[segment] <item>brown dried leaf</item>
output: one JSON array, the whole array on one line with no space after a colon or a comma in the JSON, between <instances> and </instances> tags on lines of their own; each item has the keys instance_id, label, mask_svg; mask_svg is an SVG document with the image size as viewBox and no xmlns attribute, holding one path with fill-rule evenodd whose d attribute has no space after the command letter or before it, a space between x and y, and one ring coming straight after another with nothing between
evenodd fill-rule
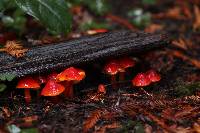
<instances>
[{"instance_id":1,"label":"brown dried leaf","mask_svg":"<svg viewBox=\"0 0 200 133\"><path fill-rule=\"evenodd\" d=\"M200 12L199 7L195 5L194 8L195 19L193 23L193 30L197 30L200 29Z\"/></svg>"},{"instance_id":2,"label":"brown dried leaf","mask_svg":"<svg viewBox=\"0 0 200 133\"><path fill-rule=\"evenodd\" d=\"M37 121L38 120L38 116L37 115L33 115L35 116L32 116L21 118L23 121L28 123L29 122Z\"/></svg>"},{"instance_id":3,"label":"brown dried leaf","mask_svg":"<svg viewBox=\"0 0 200 133\"><path fill-rule=\"evenodd\" d=\"M181 127L177 127L176 129L176 133L193 133L193 130L192 129L188 127L189 128Z\"/></svg>"},{"instance_id":4,"label":"brown dried leaf","mask_svg":"<svg viewBox=\"0 0 200 133\"><path fill-rule=\"evenodd\" d=\"M195 110L197 109L190 106L184 106L186 107L182 107L184 108L180 110L181 111L176 112L174 116L176 119L180 119L186 116L191 114L194 110Z\"/></svg>"},{"instance_id":5,"label":"brown dried leaf","mask_svg":"<svg viewBox=\"0 0 200 133\"><path fill-rule=\"evenodd\" d=\"M152 133L153 131L153 129L149 124L145 124L144 128L145 127L144 131L145 129L145 133Z\"/></svg>"},{"instance_id":6,"label":"brown dried leaf","mask_svg":"<svg viewBox=\"0 0 200 133\"><path fill-rule=\"evenodd\" d=\"M200 125L198 123L194 123L193 126L193 128L196 133L200 133Z\"/></svg>"},{"instance_id":7,"label":"brown dried leaf","mask_svg":"<svg viewBox=\"0 0 200 133\"><path fill-rule=\"evenodd\" d=\"M165 18L173 19L178 20L176 19L181 20L185 19L185 18L182 14L181 8L177 6L178 7L174 7L169 9L164 13L161 13L153 15L154 18L162 18L160 19Z\"/></svg>"},{"instance_id":8,"label":"brown dried leaf","mask_svg":"<svg viewBox=\"0 0 200 133\"><path fill-rule=\"evenodd\" d=\"M108 124L104 125L98 129L99 130L94 133L106 133L106 130L109 129L121 128L121 125L119 123L115 122L111 124Z\"/></svg>"},{"instance_id":9,"label":"brown dried leaf","mask_svg":"<svg viewBox=\"0 0 200 133\"><path fill-rule=\"evenodd\" d=\"M166 124L165 123L164 119L162 119L154 115L148 111L143 109L140 109L141 112L153 121L158 125L164 129L162 130L166 130L164 131L175 133L175 130L171 128Z\"/></svg>"},{"instance_id":10,"label":"brown dried leaf","mask_svg":"<svg viewBox=\"0 0 200 133\"><path fill-rule=\"evenodd\" d=\"M18 58L24 56L25 52L27 52L28 49L23 48L21 44L19 42L13 41L7 41L5 46L3 47L5 48L0 49L0 51L6 52L13 56L17 57Z\"/></svg>"},{"instance_id":11,"label":"brown dried leaf","mask_svg":"<svg viewBox=\"0 0 200 133\"><path fill-rule=\"evenodd\" d=\"M191 64L200 69L200 61L196 59L189 57L181 52L176 50L170 50L169 53L169 55L172 55L178 58L180 58L185 61L189 61Z\"/></svg>"},{"instance_id":12,"label":"brown dried leaf","mask_svg":"<svg viewBox=\"0 0 200 133\"><path fill-rule=\"evenodd\" d=\"M155 31L159 31L163 29L163 25L157 24L151 24L151 25L145 28L145 32L152 33L157 32Z\"/></svg>"},{"instance_id":13,"label":"brown dried leaf","mask_svg":"<svg viewBox=\"0 0 200 133\"><path fill-rule=\"evenodd\" d=\"M6 117L10 117L11 116L11 112L9 111L7 107L2 107L3 115L4 113Z\"/></svg>"},{"instance_id":14,"label":"brown dried leaf","mask_svg":"<svg viewBox=\"0 0 200 133\"><path fill-rule=\"evenodd\" d=\"M184 16L185 16L189 19L193 18L192 17L192 14L187 4L186 4L182 6L181 5L182 9Z\"/></svg>"},{"instance_id":15,"label":"brown dried leaf","mask_svg":"<svg viewBox=\"0 0 200 133\"><path fill-rule=\"evenodd\" d=\"M170 108L165 109L163 110L161 115L162 117L163 118L168 120L172 120L175 121L174 115L174 111Z\"/></svg>"},{"instance_id":16,"label":"brown dried leaf","mask_svg":"<svg viewBox=\"0 0 200 133\"><path fill-rule=\"evenodd\" d=\"M200 103L200 96L196 96L192 95L193 96L187 96L183 99L187 100L198 103Z\"/></svg>"},{"instance_id":17,"label":"brown dried leaf","mask_svg":"<svg viewBox=\"0 0 200 133\"><path fill-rule=\"evenodd\" d=\"M184 39L179 38L178 40L173 40L172 43L174 45L185 50L189 49L188 48L186 43Z\"/></svg>"},{"instance_id":18,"label":"brown dried leaf","mask_svg":"<svg viewBox=\"0 0 200 133\"><path fill-rule=\"evenodd\" d=\"M92 128L97 122L100 118L102 114L102 110L98 110L100 109L93 111L90 115L85 121L83 124L83 132L88 132L88 130Z\"/></svg>"}]
</instances>

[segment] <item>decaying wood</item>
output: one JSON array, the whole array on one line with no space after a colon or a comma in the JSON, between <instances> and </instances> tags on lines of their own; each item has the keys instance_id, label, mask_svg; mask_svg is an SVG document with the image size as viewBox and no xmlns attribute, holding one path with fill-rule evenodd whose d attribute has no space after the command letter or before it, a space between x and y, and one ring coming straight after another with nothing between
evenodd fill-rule
<instances>
[{"instance_id":1,"label":"decaying wood","mask_svg":"<svg viewBox=\"0 0 200 133\"><path fill-rule=\"evenodd\" d=\"M20 77L30 74L34 74L43 72L47 72L47 71L60 69L74 65L78 65L83 64L94 61L98 61L112 57L118 57L124 55L135 54L143 52L160 47L164 46L168 43L168 39L166 35L162 34L149 34L141 32L137 32L137 33L129 31L119 31L115 32L112 32L101 34L94 36L90 36L66 42L56 44L52 44L43 46L35 47L29 50L24 56L20 58L16 58L9 55L5 53L0 53L0 63L1 61L0 70L0 74L8 73L11 74L15 74Z\"/></svg>"}]
</instances>

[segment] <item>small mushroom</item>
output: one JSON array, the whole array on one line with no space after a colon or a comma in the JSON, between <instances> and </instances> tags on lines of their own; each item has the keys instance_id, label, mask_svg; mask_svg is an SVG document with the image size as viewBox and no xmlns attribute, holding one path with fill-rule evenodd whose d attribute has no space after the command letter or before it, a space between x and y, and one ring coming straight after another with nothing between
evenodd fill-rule
<instances>
[{"instance_id":1,"label":"small mushroom","mask_svg":"<svg viewBox=\"0 0 200 133\"><path fill-rule=\"evenodd\" d=\"M50 79L52 80L49 80L43 89L42 88L41 95L44 96L55 96L59 95L65 90L64 86L58 83L54 80Z\"/></svg>"},{"instance_id":2,"label":"small mushroom","mask_svg":"<svg viewBox=\"0 0 200 133\"><path fill-rule=\"evenodd\" d=\"M106 94L106 90L105 85L101 84L99 84L98 87L98 93L101 93Z\"/></svg>"},{"instance_id":3,"label":"small mushroom","mask_svg":"<svg viewBox=\"0 0 200 133\"><path fill-rule=\"evenodd\" d=\"M148 77L151 82L157 82L161 80L161 77L159 73L158 73L154 70L150 70L145 73L147 77Z\"/></svg>"},{"instance_id":4,"label":"small mushroom","mask_svg":"<svg viewBox=\"0 0 200 133\"><path fill-rule=\"evenodd\" d=\"M151 81L150 80L146 75L145 73L141 73L137 74L133 79L132 82L133 86L140 87L140 88L145 94L150 95L150 94L146 92L143 88L144 87L150 85Z\"/></svg>"},{"instance_id":5,"label":"small mushroom","mask_svg":"<svg viewBox=\"0 0 200 133\"><path fill-rule=\"evenodd\" d=\"M40 87L40 86L39 82L31 77L25 77L21 79L20 80L17 85L16 88L20 88L25 90L24 91L25 99L26 103L30 103L31 100L30 89L38 90Z\"/></svg>"},{"instance_id":6,"label":"small mushroom","mask_svg":"<svg viewBox=\"0 0 200 133\"><path fill-rule=\"evenodd\" d=\"M125 57L120 59L119 60L120 67L119 72L120 72L119 75L119 80L122 81L125 79L125 75L126 69L130 68L131 67L135 66L135 62L132 58L128 57Z\"/></svg>"},{"instance_id":7,"label":"small mushroom","mask_svg":"<svg viewBox=\"0 0 200 133\"><path fill-rule=\"evenodd\" d=\"M56 79L58 82L62 82L64 83L66 88L64 94L67 97L73 97L74 95L73 88L73 84L78 82L84 79L85 77L85 72L82 70L77 68L71 67L64 70L64 71L57 75Z\"/></svg>"},{"instance_id":8,"label":"small mushroom","mask_svg":"<svg viewBox=\"0 0 200 133\"><path fill-rule=\"evenodd\" d=\"M120 67L118 61L114 60L112 60L108 62L104 67L104 72L109 75L111 76L111 83L113 88L116 88L116 75L119 71Z\"/></svg>"}]
</instances>

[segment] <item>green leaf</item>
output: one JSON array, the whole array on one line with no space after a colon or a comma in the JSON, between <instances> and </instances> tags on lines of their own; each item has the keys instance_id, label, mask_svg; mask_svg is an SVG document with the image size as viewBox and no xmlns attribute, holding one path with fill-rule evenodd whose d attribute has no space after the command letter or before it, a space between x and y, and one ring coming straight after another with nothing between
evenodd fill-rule
<instances>
[{"instance_id":1,"label":"green leaf","mask_svg":"<svg viewBox=\"0 0 200 133\"><path fill-rule=\"evenodd\" d=\"M14 23L14 19L12 17L8 16L3 16L2 19L3 24L6 26L8 26L8 27L13 25Z\"/></svg>"},{"instance_id":2,"label":"green leaf","mask_svg":"<svg viewBox=\"0 0 200 133\"><path fill-rule=\"evenodd\" d=\"M0 80L3 81L7 81L5 80L9 81L12 81L16 76L16 74L6 73L2 74L0 74Z\"/></svg>"},{"instance_id":3,"label":"green leaf","mask_svg":"<svg viewBox=\"0 0 200 133\"><path fill-rule=\"evenodd\" d=\"M98 23L94 21L90 21L85 23L84 23L80 25L80 28L83 32L84 31L91 29L103 29L101 28L105 29L109 29L109 25L106 23Z\"/></svg>"},{"instance_id":4,"label":"green leaf","mask_svg":"<svg viewBox=\"0 0 200 133\"><path fill-rule=\"evenodd\" d=\"M175 91L178 96L184 96L191 95L195 94L195 92L200 90L200 82L195 82L197 83L191 83L187 84L179 85L175 88Z\"/></svg>"},{"instance_id":5,"label":"green leaf","mask_svg":"<svg viewBox=\"0 0 200 133\"><path fill-rule=\"evenodd\" d=\"M148 5L152 5L156 4L156 0L142 0L142 3Z\"/></svg>"},{"instance_id":6,"label":"green leaf","mask_svg":"<svg viewBox=\"0 0 200 133\"><path fill-rule=\"evenodd\" d=\"M0 5L0 12L2 12L8 9L15 8L16 6L15 2L13 1L15 0L1 0Z\"/></svg>"},{"instance_id":7,"label":"green leaf","mask_svg":"<svg viewBox=\"0 0 200 133\"><path fill-rule=\"evenodd\" d=\"M108 5L107 0L84 0L82 1L84 5L88 6L92 11L99 15L102 15L108 12L110 8L109 3Z\"/></svg>"},{"instance_id":8,"label":"green leaf","mask_svg":"<svg viewBox=\"0 0 200 133\"><path fill-rule=\"evenodd\" d=\"M135 129L135 133L145 133L143 124L141 122L137 122L134 128Z\"/></svg>"},{"instance_id":9,"label":"green leaf","mask_svg":"<svg viewBox=\"0 0 200 133\"><path fill-rule=\"evenodd\" d=\"M87 7L93 12L97 15L103 15L109 11L111 7L108 1L109 0L67 0L67 3L68 7L72 7L74 5L83 5Z\"/></svg>"},{"instance_id":10,"label":"green leaf","mask_svg":"<svg viewBox=\"0 0 200 133\"><path fill-rule=\"evenodd\" d=\"M21 129L15 125L13 123L12 125L8 125L7 128L10 133L20 133L21 131Z\"/></svg>"},{"instance_id":11,"label":"green leaf","mask_svg":"<svg viewBox=\"0 0 200 133\"><path fill-rule=\"evenodd\" d=\"M151 14L147 12L144 12L142 9L138 8L139 9L130 10L127 15L128 15L129 18L131 18L131 22L136 26L140 28L143 28L147 26L151 23Z\"/></svg>"},{"instance_id":12,"label":"green leaf","mask_svg":"<svg viewBox=\"0 0 200 133\"><path fill-rule=\"evenodd\" d=\"M38 129L36 128L29 128L27 129L21 129L21 132L19 133L39 133Z\"/></svg>"},{"instance_id":13,"label":"green leaf","mask_svg":"<svg viewBox=\"0 0 200 133\"><path fill-rule=\"evenodd\" d=\"M37 128L33 128L21 129L15 125L13 123L12 125L8 125L7 128L10 133L39 133L38 129Z\"/></svg>"},{"instance_id":14,"label":"green leaf","mask_svg":"<svg viewBox=\"0 0 200 133\"><path fill-rule=\"evenodd\" d=\"M0 92L3 92L7 87L5 84L1 83L0 84Z\"/></svg>"},{"instance_id":15,"label":"green leaf","mask_svg":"<svg viewBox=\"0 0 200 133\"><path fill-rule=\"evenodd\" d=\"M18 6L24 11L28 14L32 16L36 19L40 21L42 23L47 27L49 31L52 31L52 33L59 34L63 33L65 34L69 32L71 27L71 16L68 11L68 7L66 2L63 0L15 0Z\"/></svg>"}]
</instances>

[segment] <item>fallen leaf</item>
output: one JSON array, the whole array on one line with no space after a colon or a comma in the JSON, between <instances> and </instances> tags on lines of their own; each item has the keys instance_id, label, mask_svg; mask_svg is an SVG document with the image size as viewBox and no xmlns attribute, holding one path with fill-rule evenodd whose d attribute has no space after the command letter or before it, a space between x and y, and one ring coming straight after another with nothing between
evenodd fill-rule
<instances>
[{"instance_id":1,"label":"fallen leaf","mask_svg":"<svg viewBox=\"0 0 200 133\"><path fill-rule=\"evenodd\" d=\"M6 52L13 56L17 57L18 58L24 56L25 52L27 52L28 49L24 48L23 48L22 44L18 43L20 42L12 41L7 41L4 47L0 49L0 52Z\"/></svg>"},{"instance_id":2,"label":"fallen leaf","mask_svg":"<svg viewBox=\"0 0 200 133\"><path fill-rule=\"evenodd\" d=\"M195 19L193 23L193 30L197 30L200 29L200 11L198 7L198 6L195 5L194 7L194 11Z\"/></svg>"},{"instance_id":3,"label":"fallen leaf","mask_svg":"<svg viewBox=\"0 0 200 133\"><path fill-rule=\"evenodd\" d=\"M152 33L157 32L155 31L159 31L163 29L163 25L157 24L151 24L151 25L145 28L145 32Z\"/></svg>"},{"instance_id":4,"label":"fallen leaf","mask_svg":"<svg viewBox=\"0 0 200 133\"><path fill-rule=\"evenodd\" d=\"M174 45L185 50L189 49L188 48L186 43L185 40L184 40L180 38L177 40L173 40L172 43Z\"/></svg>"},{"instance_id":5,"label":"fallen leaf","mask_svg":"<svg viewBox=\"0 0 200 133\"><path fill-rule=\"evenodd\" d=\"M156 18L160 19L165 18L173 19L178 20L182 20L186 18L182 15L182 11L181 8L177 6L178 7L174 7L169 9L165 12L164 13L154 14L153 17Z\"/></svg>"},{"instance_id":6,"label":"fallen leaf","mask_svg":"<svg viewBox=\"0 0 200 133\"><path fill-rule=\"evenodd\" d=\"M200 133L200 125L198 123L194 123L193 126L193 128L196 133Z\"/></svg>"},{"instance_id":7,"label":"fallen leaf","mask_svg":"<svg viewBox=\"0 0 200 133\"><path fill-rule=\"evenodd\" d=\"M90 115L85 121L83 124L83 132L88 132L88 130L92 128L97 122L100 118L102 114L102 110L96 110L94 111L90 114Z\"/></svg>"}]
</instances>

